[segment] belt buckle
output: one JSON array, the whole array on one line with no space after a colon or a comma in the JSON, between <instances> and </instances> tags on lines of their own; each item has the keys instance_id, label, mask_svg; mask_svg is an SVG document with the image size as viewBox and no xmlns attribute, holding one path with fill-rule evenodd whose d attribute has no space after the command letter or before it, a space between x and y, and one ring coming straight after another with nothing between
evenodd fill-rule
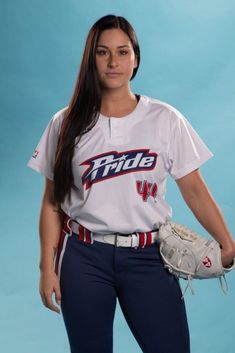
<instances>
[{"instance_id":1,"label":"belt buckle","mask_svg":"<svg viewBox=\"0 0 235 353\"><path fill-rule=\"evenodd\" d=\"M136 231L135 233L133 233L131 234L132 238L131 243L131 247L134 247L136 249L138 248L139 242L139 237Z\"/></svg>"},{"instance_id":2,"label":"belt buckle","mask_svg":"<svg viewBox=\"0 0 235 353\"><path fill-rule=\"evenodd\" d=\"M130 247L138 248L139 242L139 238L137 233L132 233L130 234L125 235L128 237L132 236L131 237L131 243ZM123 234L119 233L114 233L114 246L117 247L123 246L119 244L118 240L118 236L120 236Z\"/></svg>"},{"instance_id":3,"label":"belt buckle","mask_svg":"<svg viewBox=\"0 0 235 353\"><path fill-rule=\"evenodd\" d=\"M123 234L121 233L114 233L114 238L115 236L114 241L114 246L117 247L118 247L126 246L121 244L120 246L120 242L118 240L118 236L121 236ZM127 234L126 236L128 236Z\"/></svg>"}]
</instances>

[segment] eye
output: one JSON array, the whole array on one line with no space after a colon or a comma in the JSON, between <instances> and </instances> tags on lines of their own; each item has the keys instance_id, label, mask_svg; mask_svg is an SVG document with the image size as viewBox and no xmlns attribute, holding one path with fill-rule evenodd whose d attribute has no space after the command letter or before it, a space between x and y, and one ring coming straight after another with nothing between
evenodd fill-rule
<instances>
[{"instance_id":1,"label":"eye","mask_svg":"<svg viewBox=\"0 0 235 353\"><path fill-rule=\"evenodd\" d=\"M107 55L108 51L107 53L107 50L103 49L97 49L96 52L97 55L102 56Z\"/></svg>"},{"instance_id":2,"label":"eye","mask_svg":"<svg viewBox=\"0 0 235 353\"><path fill-rule=\"evenodd\" d=\"M123 56L128 54L128 51L123 49L122 50L121 49L119 53Z\"/></svg>"}]
</instances>

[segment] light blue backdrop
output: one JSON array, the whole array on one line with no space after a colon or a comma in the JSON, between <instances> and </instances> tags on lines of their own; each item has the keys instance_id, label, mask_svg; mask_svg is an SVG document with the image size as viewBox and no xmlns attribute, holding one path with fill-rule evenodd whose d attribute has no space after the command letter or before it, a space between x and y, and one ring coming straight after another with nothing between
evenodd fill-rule
<instances>
[{"instance_id":1,"label":"light blue backdrop","mask_svg":"<svg viewBox=\"0 0 235 353\"><path fill-rule=\"evenodd\" d=\"M61 317L43 308L38 293L38 266L39 250L37 224L43 183L43 178L27 168L26 164L42 132L52 115L67 104L72 93L86 35L93 22L105 14L113 13L127 17L136 29L142 50L142 60L140 69L132 86L134 91L166 101L177 108L188 118L216 156L201 169L211 190L221 207L231 231L235 234L234 200L235 196L234 182L235 178L234 158L235 142L235 51L234 47L235 23L235 4L233 0L163 0L133 1L129 0L111 1L52 0L48 1L24 0L18 1L2 0L0 6L0 20L1 120L0 137L1 189L0 278L0 348L5 353L36 353L49 352L65 353L69 351L66 335ZM192 353L234 353L235 301L235 272L228 276L229 292L226 296L221 292L217 280L194 282L196 296L186 293L186 301L191 332ZM131 334L118 307L115 319L114 336L114 353L139 353L140 349ZM203 231L184 204L174 183L170 181L168 189L168 198L175 210L174 218L198 231Z\"/></svg>"}]
</instances>

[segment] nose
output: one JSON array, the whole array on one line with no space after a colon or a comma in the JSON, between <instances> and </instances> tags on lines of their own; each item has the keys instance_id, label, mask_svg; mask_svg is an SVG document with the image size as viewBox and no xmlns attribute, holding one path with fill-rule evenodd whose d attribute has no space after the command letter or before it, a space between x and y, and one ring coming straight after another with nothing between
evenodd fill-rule
<instances>
[{"instance_id":1,"label":"nose","mask_svg":"<svg viewBox=\"0 0 235 353\"><path fill-rule=\"evenodd\" d=\"M117 57L113 54L111 52L109 58L108 62L108 66L111 68L117 67L118 65Z\"/></svg>"}]
</instances>

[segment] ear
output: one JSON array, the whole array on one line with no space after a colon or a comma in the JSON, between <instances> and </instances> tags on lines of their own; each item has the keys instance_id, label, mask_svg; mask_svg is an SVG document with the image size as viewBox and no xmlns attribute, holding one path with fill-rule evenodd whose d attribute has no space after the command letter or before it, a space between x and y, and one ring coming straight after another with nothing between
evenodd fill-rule
<instances>
[{"instance_id":1,"label":"ear","mask_svg":"<svg viewBox=\"0 0 235 353\"><path fill-rule=\"evenodd\" d=\"M137 56L135 56L134 67L135 69L138 65L138 60Z\"/></svg>"}]
</instances>

